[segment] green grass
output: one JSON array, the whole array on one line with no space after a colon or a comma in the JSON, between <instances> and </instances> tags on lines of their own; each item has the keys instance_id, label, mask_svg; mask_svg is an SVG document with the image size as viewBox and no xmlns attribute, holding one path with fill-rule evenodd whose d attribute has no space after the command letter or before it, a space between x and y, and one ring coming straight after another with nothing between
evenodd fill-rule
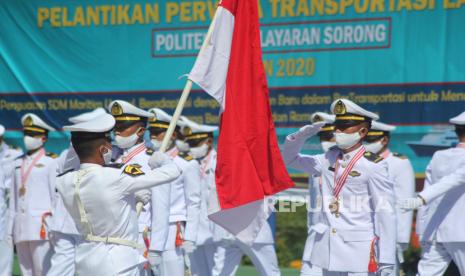
<instances>
[{"instance_id":1,"label":"green grass","mask_svg":"<svg viewBox=\"0 0 465 276\"><path fill-rule=\"evenodd\" d=\"M253 266L241 266L238 270L236 276L258 276L258 274L256 270ZM295 276L299 275L299 271L294 269L285 268L281 268L281 275L284 276ZM21 276L20 271L16 255L15 258L13 272L13 276Z\"/></svg>"},{"instance_id":2,"label":"green grass","mask_svg":"<svg viewBox=\"0 0 465 276\"><path fill-rule=\"evenodd\" d=\"M240 266L238 270L236 276L257 276L259 275L256 270L253 266ZM284 276L297 276L299 275L299 271L294 269L285 268L281 268L281 275Z\"/></svg>"}]
</instances>

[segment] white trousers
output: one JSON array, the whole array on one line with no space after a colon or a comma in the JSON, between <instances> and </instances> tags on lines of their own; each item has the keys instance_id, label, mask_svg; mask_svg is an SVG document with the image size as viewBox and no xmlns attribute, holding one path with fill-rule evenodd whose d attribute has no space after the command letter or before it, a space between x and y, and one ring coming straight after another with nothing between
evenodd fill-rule
<instances>
[{"instance_id":1,"label":"white trousers","mask_svg":"<svg viewBox=\"0 0 465 276\"><path fill-rule=\"evenodd\" d=\"M10 276L12 275L13 255L13 246L11 238L7 238L9 239L0 240L0 276Z\"/></svg>"},{"instance_id":2,"label":"white trousers","mask_svg":"<svg viewBox=\"0 0 465 276\"><path fill-rule=\"evenodd\" d=\"M313 265L309 262L307 261L303 261L302 266L300 273L300 276L322 276L323 274L323 272L321 268L317 266Z\"/></svg>"},{"instance_id":3,"label":"white trousers","mask_svg":"<svg viewBox=\"0 0 465 276\"><path fill-rule=\"evenodd\" d=\"M280 272L277 260L275 249L273 244L254 244L249 246L235 239L234 241L221 243L217 248L214 258L214 266L212 274L214 276L226 276L235 275L243 255L245 254L250 258L258 272L262 276L279 276Z\"/></svg>"},{"instance_id":4,"label":"white trousers","mask_svg":"<svg viewBox=\"0 0 465 276\"><path fill-rule=\"evenodd\" d=\"M214 255L217 247L215 243L210 243L212 244L199 245L190 256L191 270L191 276L211 276L214 265Z\"/></svg>"},{"instance_id":5,"label":"white trousers","mask_svg":"<svg viewBox=\"0 0 465 276\"><path fill-rule=\"evenodd\" d=\"M51 266L47 276L75 276L75 264L76 248L80 239L78 235L65 234L60 232L56 232L52 232L52 237L51 241L53 246L54 253L51 259Z\"/></svg>"},{"instance_id":6,"label":"white trousers","mask_svg":"<svg viewBox=\"0 0 465 276\"><path fill-rule=\"evenodd\" d=\"M177 230L176 222L172 222L169 226L169 231L167 241L165 246L165 250L161 253L162 260L161 267L160 271L162 276L185 276L184 257L183 250L179 247L175 246Z\"/></svg>"},{"instance_id":7,"label":"white trousers","mask_svg":"<svg viewBox=\"0 0 465 276\"><path fill-rule=\"evenodd\" d=\"M461 275L465 275L465 242L455 242L441 243L434 242L430 243L426 243L423 247L423 250L421 258L418 264L418 276L430 276L443 275L447 269L451 261L453 260L459 270Z\"/></svg>"},{"instance_id":8,"label":"white trousers","mask_svg":"<svg viewBox=\"0 0 465 276\"><path fill-rule=\"evenodd\" d=\"M50 267L50 262L53 251L50 245L50 241L24 241L16 244L16 246L21 272L23 276L43 276L47 274Z\"/></svg>"}]
</instances>

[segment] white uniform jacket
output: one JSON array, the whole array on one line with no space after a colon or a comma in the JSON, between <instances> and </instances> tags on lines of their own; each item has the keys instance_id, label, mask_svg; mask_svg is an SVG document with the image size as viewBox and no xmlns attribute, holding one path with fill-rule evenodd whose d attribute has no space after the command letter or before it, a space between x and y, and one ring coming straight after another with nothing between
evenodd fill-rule
<instances>
[{"instance_id":1,"label":"white uniform jacket","mask_svg":"<svg viewBox=\"0 0 465 276\"><path fill-rule=\"evenodd\" d=\"M331 271L348 272L367 272L370 258L371 244L375 237L380 238L377 242L377 254L379 263L388 264L395 264L396 258L396 217L394 207L394 199L393 184L388 180L387 164L380 157L367 153L356 163L348 176L339 196L342 199L339 216L330 213L329 206L333 201L334 175L336 160L343 153L335 146L325 154L312 156L298 154L306 140L296 138L291 134L286 139L284 146L283 158L288 166L315 175L322 177L322 205L324 209L319 223L311 227L311 231L315 232L315 242L311 257L312 264ZM351 159L361 148L343 155L338 172L338 180Z\"/></svg>"},{"instance_id":2,"label":"white uniform jacket","mask_svg":"<svg viewBox=\"0 0 465 276\"><path fill-rule=\"evenodd\" d=\"M180 169L174 164L170 163L154 170L143 170L136 164L111 167L105 167L95 164L82 164L79 171L68 173L59 177L56 185L67 209L73 218L79 231L87 242L80 243L76 250L76 275L140 275L140 264L146 261L142 254L141 248L136 248L139 236L134 192L172 181L180 175ZM100 238L104 241L94 241Z\"/></svg>"},{"instance_id":3,"label":"white uniform jacket","mask_svg":"<svg viewBox=\"0 0 465 276\"><path fill-rule=\"evenodd\" d=\"M388 170L389 178L394 185L394 189L396 200L414 197L415 195L415 175L410 161L405 156L395 153L393 153L388 150L381 155L388 164ZM409 243L411 235L413 216L413 211L403 212L400 208L396 208L397 220L397 243Z\"/></svg>"},{"instance_id":4,"label":"white uniform jacket","mask_svg":"<svg viewBox=\"0 0 465 276\"><path fill-rule=\"evenodd\" d=\"M465 220L463 219L463 210L465 210L465 177L463 177L463 167L465 164L465 148L461 148L460 143L457 147L445 150L437 151L434 155L427 168L424 189L420 194L426 199L427 204L419 209L417 216L417 231L422 241L431 241L435 239L439 242L465 242ZM432 194L444 187L447 188L449 184L459 184L462 183L462 185L448 191L444 191L444 194L440 195L435 199L431 199L428 190Z\"/></svg>"},{"instance_id":5,"label":"white uniform jacket","mask_svg":"<svg viewBox=\"0 0 465 276\"><path fill-rule=\"evenodd\" d=\"M40 149L31 155L24 155L15 160L15 167L11 201L11 214L14 218L13 223L13 235L15 243L26 241L35 241L42 240L40 235L42 224L42 218L44 214L51 211L51 205L56 176L56 155L45 153L44 149ZM29 167L32 167L28 176L27 173ZM43 238L48 239L48 234ZM48 218L44 221L50 221ZM32 163L36 160L35 164Z\"/></svg>"}]
</instances>

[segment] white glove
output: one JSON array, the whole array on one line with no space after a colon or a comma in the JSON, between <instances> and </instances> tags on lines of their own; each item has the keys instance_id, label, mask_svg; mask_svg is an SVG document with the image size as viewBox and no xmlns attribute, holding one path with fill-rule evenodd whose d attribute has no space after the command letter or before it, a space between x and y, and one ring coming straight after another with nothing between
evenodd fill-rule
<instances>
[{"instance_id":1,"label":"white glove","mask_svg":"<svg viewBox=\"0 0 465 276\"><path fill-rule=\"evenodd\" d=\"M150 264L153 272L155 276L161 275L160 272L160 266L162 262L162 260L161 253L157 251L149 251L148 258Z\"/></svg>"},{"instance_id":2,"label":"white glove","mask_svg":"<svg viewBox=\"0 0 465 276\"><path fill-rule=\"evenodd\" d=\"M158 151L156 153L155 151L151 157L150 156L149 162L149 166L152 168L150 169L155 169L162 166L170 163L171 162L171 158L166 154Z\"/></svg>"},{"instance_id":3,"label":"white glove","mask_svg":"<svg viewBox=\"0 0 465 276\"><path fill-rule=\"evenodd\" d=\"M394 264L384 264L380 263L378 269L378 274L381 276L394 276L395 274Z\"/></svg>"},{"instance_id":4,"label":"white glove","mask_svg":"<svg viewBox=\"0 0 465 276\"><path fill-rule=\"evenodd\" d=\"M296 139L307 139L317 134L320 130L323 125L325 125L325 122L318 122L310 125L306 125L299 129L300 130L296 132L290 135L293 137Z\"/></svg>"},{"instance_id":5,"label":"white glove","mask_svg":"<svg viewBox=\"0 0 465 276\"><path fill-rule=\"evenodd\" d=\"M145 190L140 190L136 192L135 193L136 202L140 202L144 204L144 205L148 203L151 199L151 191L148 189L143 189Z\"/></svg>"},{"instance_id":6,"label":"white glove","mask_svg":"<svg viewBox=\"0 0 465 276\"><path fill-rule=\"evenodd\" d=\"M396 244L397 256L399 263L403 263L404 261L404 256L403 254L406 249L407 251L408 245L408 243L398 243Z\"/></svg>"},{"instance_id":7,"label":"white glove","mask_svg":"<svg viewBox=\"0 0 465 276\"><path fill-rule=\"evenodd\" d=\"M190 241L184 241L181 246L181 247L184 251L186 254L190 254L194 252L197 247L196 246L194 242Z\"/></svg>"},{"instance_id":8,"label":"white glove","mask_svg":"<svg viewBox=\"0 0 465 276\"><path fill-rule=\"evenodd\" d=\"M397 203L402 212L406 212L417 209L425 204L423 199L419 197L414 197L416 198L409 198L399 199Z\"/></svg>"}]
</instances>

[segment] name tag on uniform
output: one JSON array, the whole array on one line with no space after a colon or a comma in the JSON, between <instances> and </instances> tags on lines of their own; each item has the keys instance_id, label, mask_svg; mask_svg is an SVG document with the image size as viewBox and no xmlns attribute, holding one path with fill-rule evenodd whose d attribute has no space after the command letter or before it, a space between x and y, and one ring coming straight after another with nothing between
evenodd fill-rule
<instances>
[{"instance_id":1,"label":"name tag on uniform","mask_svg":"<svg viewBox=\"0 0 465 276\"><path fill-rule=\"evenodd\" d=\"M328 167L328 170L334 172L335 172L335 168L331 167Z\"/></svg>"},{"instance_id":2,"label":"name tag on uniform","mask_svg":"<svg viewBox=\"0 0 465 276\"><path fill-rule=\"evenodd\" d=\"M44 167L44 165L42 164L36 164L35 167L40 168Z\"/></svg>"}]
</instances>

